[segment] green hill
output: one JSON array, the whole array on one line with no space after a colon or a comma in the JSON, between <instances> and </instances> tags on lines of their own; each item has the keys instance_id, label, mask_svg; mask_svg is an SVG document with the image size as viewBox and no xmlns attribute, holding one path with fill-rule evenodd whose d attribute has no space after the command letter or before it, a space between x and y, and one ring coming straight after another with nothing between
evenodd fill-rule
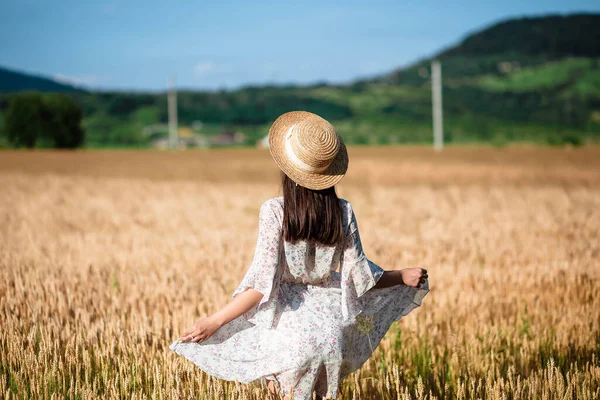
<instances>
[{"instance_id":1,"label":"green hill","mask_svg":"<svg viewBox=\"0 0 600 400\"><path fill-rule=\"evenodd\" d=\"M232 91L206 92L185 91L177 94L180 125L190 126L196 121L203 121L203 133L211 134L230 129L246 133L247 144L252 144L266 134L269 124L280 114L288 110L303 109L315 112L331 120L349 143L417 143L431 141L431 105L430 64L434 58L442 62L445 133L447 142L486 142L501 145L510 141L528 141L546 143L600 141L600 14L579 14L575 15L514 19L501 22L466 37L462 42L431 57L373 79L362 80L346 85L279 86L249 87ZM74 96L83 107L88 146L146 146L149 138L141 134L144 126L166 122L166 95L137 93L96 93L74 92ZM0 96L0 108L6 108L8 95Z\"/></svg>"},{"instance_id":2,"label":"green hill","mask_svg":"<svg viewBox=\"0 0 600 400\"><path fill-rule=\"evenodd\" d=\"M444 64L444 78L453 80L490 74L501 75L511 71L511 67L523 68L541 65L548 62L572 58L583 58L596 59L600 58L600 14L576 14L565 16L553 16L513 19L497 23L479 32L469 35L460 43L406 68L400 68L390 74L383 76L375 81L397 84L419 84L423 81L418 69L428 66L432 59L440 59Z\"/></svg>"},{"instance_id":3,"label":"green hill","mask_svg":"<svg viewBox=\"0 0 600 400\"><path fill-rule=\"evenodd\" d=\"M47 78L24 73L0 67L0 92L13 92L30 90L48 92L71 92L82 91L82 89Z\"/></svg>"},{"instance_id":4,"label":"green hill","mask_svg":"<svg viewBox=\"0 0 600 400\"><path fill-rule=\"evenodd\" d=\"M415 118L424 124L430 117L432 112L428 109L430 85L429 71L431 61L436 58L442 62L444 87L444 109L449 133L453 139L461 140L469 138L495 141L543 139L553 141L565 136L597 141L600 136L600 14L579 14L577 15L514 19L501 22L467 37L460 43L434 56L370 81L360 82L362 90L370 90L377 85L399 87L418 95L424 102L397 100L382 110L384 114Z\"/></svg>"},{"instance_id":5,"label":"green hill","mask_svg":"<svg viewBox=\"0 0 600 400\"><path fill-rule=\"evenodd\" d=\"M600 57L600 48L598 44L600 39L600 14L574 14L569 16L557 15L543 17L512 19L500 22L480 32L470 35L459 44L441 53L439 58L472 56L479 57L487 55L508 54L537 57L543 55L551 59L570 57L589 57L596 58Z\"/></svg>"}]
</instances>

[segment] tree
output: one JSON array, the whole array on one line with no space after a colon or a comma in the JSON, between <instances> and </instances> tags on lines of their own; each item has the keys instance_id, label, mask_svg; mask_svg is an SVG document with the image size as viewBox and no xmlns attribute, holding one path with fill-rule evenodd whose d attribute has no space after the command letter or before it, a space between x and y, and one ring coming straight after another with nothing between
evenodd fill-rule
<instances>
[{"instance_id":1,"label":"tree","mask_svg":"<svg viewBox=\"0 0 600 400\"><path fill-rule=\"evenodd\" d=\"M7 133L7 138L10 144L15 147L20 147L33 148L38 138L43 135L44 125L44 121L47 116L46 107L43 101L42 96L38 93L23 93L15 96L12 100L6 114L5 128Z\"/></svg>"},{"instance_id":2,"label":"tree","mask_svg":"<svg viewBox=\"0 0 600 400\"><path fill-rule=\"evenodd\" d=\"M84 132L81 126L82 116L82 112L80 108L73 99L65 95L52 95L47 97L45 103L49 112L48 129L44 132L54 143L54 148L76 148L83 144L84 138Z\"/></svg>"},{"instance_id":3,"label":"tree","mask_svg":"<svg viewBox=\"0 0 600 400\"><path fill-rule=\"evenodd\" d=\"M49 95L43 96L38 93L22 93L14 96L7 111L5 124L8 140L12 146L32 148L41 141L50 143L57 148L76 148L83 144L84 138L84 132L81 126L82 116L81 109L74 100L65 95Z\"/></svg>"}]
</instances>

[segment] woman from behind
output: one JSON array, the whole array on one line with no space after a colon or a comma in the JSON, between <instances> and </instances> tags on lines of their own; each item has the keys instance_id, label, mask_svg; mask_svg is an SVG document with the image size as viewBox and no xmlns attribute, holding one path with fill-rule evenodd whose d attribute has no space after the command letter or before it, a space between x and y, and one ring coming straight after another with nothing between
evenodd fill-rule
<instances>
[{"instance_id":1,"label":"woman from behind","mask_svg":"<svg viewBox=\"0 0 600 400\"><path fill-rule=\"evenodd\" d=\"M260 209L258 239L253 261L244 278L234 293L232 301L213 315L199 320L171 345L171 349L190 360L208 373L219 378L247 383L258 380L268 380L270 389L279 391L281 398L312 399L315 392L318 397L335 398L342 380L368 359L392 324L418 306L429 290L427 271L419 267L385 271L366 257L363 250L355 214L349 202L338 198L334 187L345 175L348 165L348 155L343 141L329 122L312 113L297 111L284 114L275 121L269 132L270 152L282 172L283 196L265 201Z\"/></svg>"}]
</instances>

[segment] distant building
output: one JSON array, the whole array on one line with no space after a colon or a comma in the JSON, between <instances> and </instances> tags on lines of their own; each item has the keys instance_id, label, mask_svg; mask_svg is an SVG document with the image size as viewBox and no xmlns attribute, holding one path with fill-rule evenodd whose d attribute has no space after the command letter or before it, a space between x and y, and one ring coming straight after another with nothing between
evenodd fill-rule
<instances>
[{"instance_id":1,"label":"distant building","mask_svg":"<svg viewBox=\"0 0 600 400\"><path fill-rule=\"evenodd\" d=\"M154 124L146 126L142 129L142 132L144 136L148 136L160 134L168 134L168 125L164 124Z\"/></svg>"},{"instance_id":2,"label":"distant building","mask_svg":"<svg viewBox=\"0 0 600 400\"><path fill-rule=\"evenodd\" d=\"M197 134L192 128L186 127L180 127L178 130L178 141L180 149L190 148L223 147L244 144L246 140L246 136L240 132L227 131L223 133L214 136ZM160 136L151 141L151 147L158 149L168 149L169 145L168 136Z\"/></svg>"},{"instance_id":3,"label":"distant building","mask_svg":"<svg viewBox=\"0 0 600 400\"><path fill-rule=\"evenodd\" d=\"M195 135L194 134L194 130L193 132L192 128L186 127L179 127L178 130L178 134L179 138L188 137Z\"/></svg>"},{"instance_id":4,"label":"distant building","mask_svg":"<svg viewBox=\"0 0 600 400\"><path fill-rule=\"evenodd\" d=\"M268 135L266 135L261 139L256 142L256 147L259 148L269 148Z\"/></svg>"},{"instance_id":5,"label":"distant building","mask_svg":"<svg viewBox=\"0 0 600 400\"><path fill-rule=\"evenodd\" d=\"M180 136L178 140L179 146L180 149L193 148L207 148L210 144L208 138L204 136L200 135L189 135L187 136ZM169 141L168 137L161 137L151 141L151 146L156 149L165 150L169 148Z\"/></svg>"},{"instance_id":6,"label":"distant building","mask_svg":"<svg viewBox=\"0 0 600 400\"><path fill-rule=\"evenodd\" d=\"M227 131L223 133L215 136L210 137L210 144L213 146L229 146L239 144L243 144L245 141L245 137L244 133Z\"/></svg>"},{"instance_id":7,"label":"distant building","mask_svg":"<svg viewBox=\"0 0 600 400\"><path fill-rule=\"evenodd\" d=\"M161 150L167 150L169 147L169 141L168 137L161 137L155 139L151 141L151 146L156 149Z\"/></svg>"},{"instance_id":8,"label":"distant building","mask_svg":"<svg viewBox=\"0 0 600 400\"><path fill-rule=\"evenodd\" d=\"M207 137L202 135L191 135L191 136L180 138L180 146L183 146L187 148L196 147L204 148L209 146L209 141Z\"/></svg>"}]
</instances>

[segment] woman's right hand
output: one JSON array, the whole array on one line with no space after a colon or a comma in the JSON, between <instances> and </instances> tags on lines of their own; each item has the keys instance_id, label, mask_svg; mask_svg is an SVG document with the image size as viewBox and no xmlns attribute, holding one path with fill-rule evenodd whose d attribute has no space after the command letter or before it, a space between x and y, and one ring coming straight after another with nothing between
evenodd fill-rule
<instances>
[{"instance_id":1,"label":"woman's right hand","mask_svg":"<svg viewBox=\"0 0 600 400\"><path fill-rule=\"evenodd\" d=\"M189 329L184 332L179 339L180 342L194 342L198 343L207 339L217 330L223 325L217 321L217 319L213 316L208 316L210 317L201 318Z\"/></svg>"},{"instance_id":2,"label":"woman's right hand","mask_svg":"<svg viewBox=\"0 0 600 400\"><path fill-rule=\"evenodd\" d=\"M428 279L427 270L420 268L408 268L400 270L403 283L408 286L413 287L420 288L421 285L424 284L426 279Z\"/></svg>"}]
</instances>

